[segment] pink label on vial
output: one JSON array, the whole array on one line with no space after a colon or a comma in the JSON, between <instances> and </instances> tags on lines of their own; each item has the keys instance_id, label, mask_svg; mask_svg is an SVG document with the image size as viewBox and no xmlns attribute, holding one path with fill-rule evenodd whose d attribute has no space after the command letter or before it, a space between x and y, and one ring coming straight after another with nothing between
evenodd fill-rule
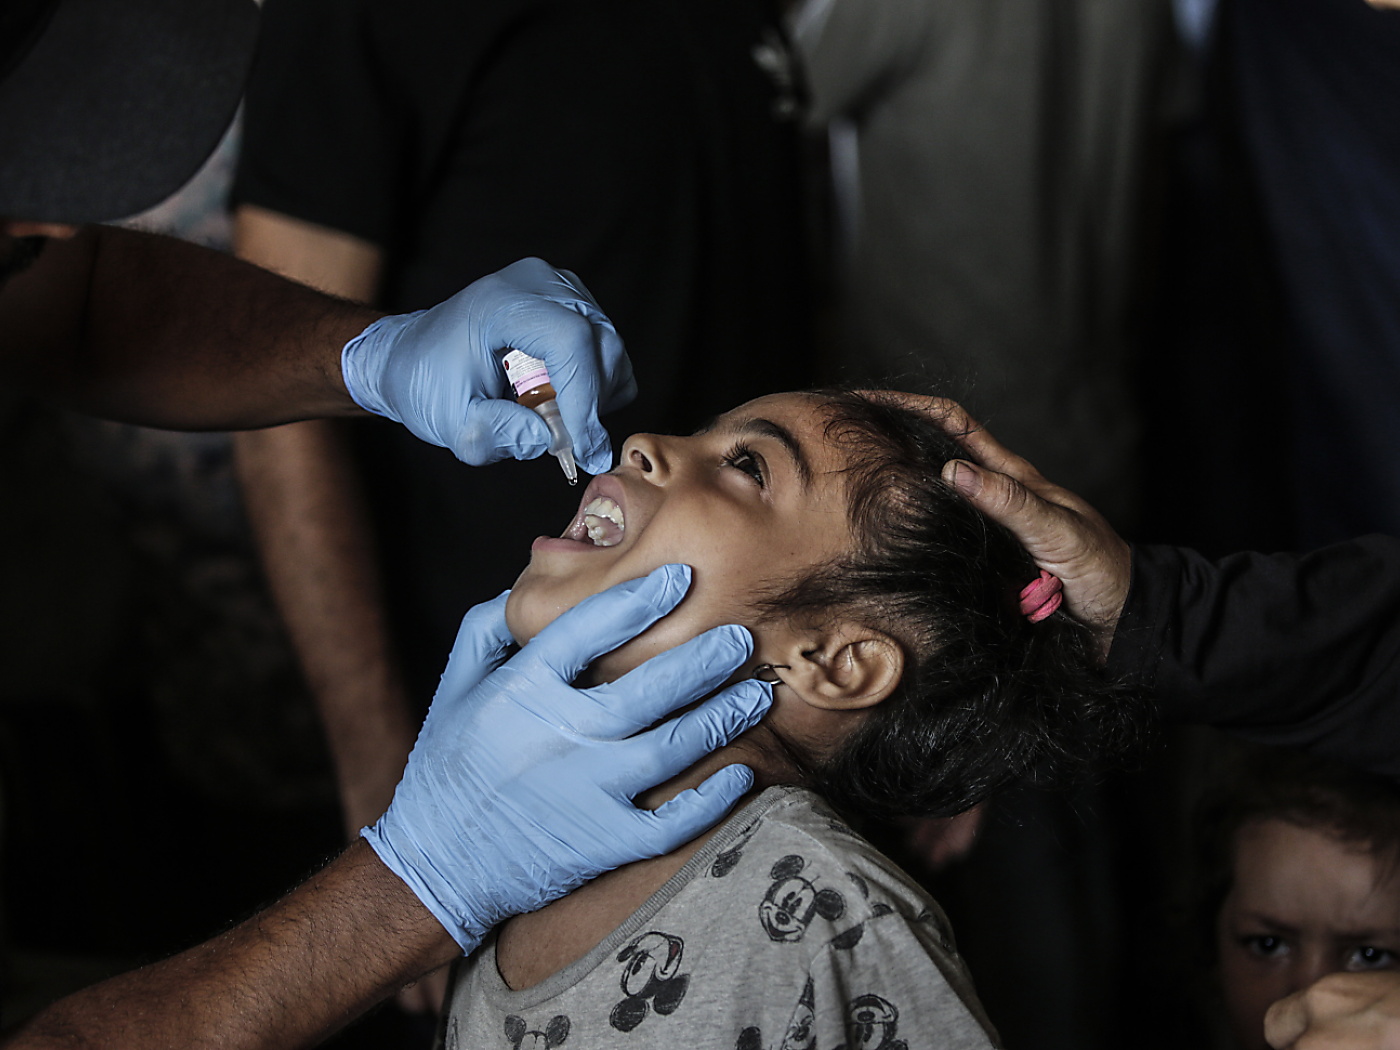
<instances>
[{"instance_id":1,"label":"pink label on vial","mask_svg":"<svg viewBox=\"0 0 1400 1050\"><path fill-rule=\"evenodd\" d=\"M517 350L511 350L502 358L507 375L518 397L550 381L544 362Z\"/></svg>"}]
</instances>

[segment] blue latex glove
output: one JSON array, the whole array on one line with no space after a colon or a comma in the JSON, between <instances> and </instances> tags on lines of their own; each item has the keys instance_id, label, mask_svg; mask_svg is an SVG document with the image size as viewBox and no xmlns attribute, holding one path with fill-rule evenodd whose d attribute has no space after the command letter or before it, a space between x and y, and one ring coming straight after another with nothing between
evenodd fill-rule
<instances>
[{"instance_id":1,"label":"blue latex glove","mask_svg":"<svg viewBox=\"0 0 1400 1050\"><path fill-rule=\"evenodd\" d=\"M546 362L565 427L573 441L576 460L588 473L601 474L612 468L612 448L598 415L628 403L637 393L631 367L616 330L577 276L530 257L480 280L430 310L381 318L342 349L342 373L350 397L363 408L401 423L421 439L451 449L464 463L482 465L510 457L529 460L547 451L551 436L542 418L514 401L501 364L502 351L510 346Z\"/></svg>"},{"instance_id":2,"label":"blue latex glove","mask_svg":"<svg viewBox=\"0 0 1400 1050\"><path fill-rule=\"evenodd\" d=\"M570 684L593 660L637 635L673 608L689 589L689 568L673 564L589 598L553 622L507 662L501 663L512 641L504 620L505 595L471 610L462 623L450 660L390 807L374 827L361 832L385 864L407 884L467 953L472 951L491 927L511 915L532 911L610 868L672 850L715 823L753 783L750 769L732 764L650 813L634 807L631 798L673 776L757 722L771 704L771 686L752 680L740 682L705 703L651 730L646 727L721 685L751 655L752 641L743 627L722 626L657 656L613 683L580 690Z\"/></svg>"}]
</instances>

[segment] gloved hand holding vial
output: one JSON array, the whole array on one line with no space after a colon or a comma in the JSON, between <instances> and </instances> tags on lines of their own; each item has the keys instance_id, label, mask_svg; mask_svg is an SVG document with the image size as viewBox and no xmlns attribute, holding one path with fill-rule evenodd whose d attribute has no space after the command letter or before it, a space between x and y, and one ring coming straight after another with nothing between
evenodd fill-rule
<instances>
[{"instance_id":1,"label":"gloved hand holding vial","mask_svg":"<svg viewBox=\"0 0 1400 1050\"><path fill-rule=\"evenodd\" d=\"M612 448L598 415L628 403L637 392L631 368L617 332L578 277L535 259L525 259L479 281L430 310L382 318L345 346L341 360L346 389L360 407L402 423L420 439L451 449L464 462L479 466L505 458L528 459L552 451L566 464L558 430L572 436L572 456L589 474L605 473L612 465ZM543 363L554 391L560 420L552 429L543 412L510 399L502 355L513 350Z\"/></svg>"}]
</instances>

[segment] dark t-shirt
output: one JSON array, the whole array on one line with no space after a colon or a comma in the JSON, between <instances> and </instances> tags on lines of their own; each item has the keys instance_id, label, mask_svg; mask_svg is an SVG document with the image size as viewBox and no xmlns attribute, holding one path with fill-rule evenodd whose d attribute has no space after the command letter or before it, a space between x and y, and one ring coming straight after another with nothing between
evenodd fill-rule
<instances>
[{"instance_id":1,"label":"dark t-shirt","mask_svg":"<svg viewBox=\"0 0 1400 1050\"><path fill-rule=\"evenodd\" d=\"M261 43L248 94L236 199L355 235L383 247L386 263L381 306L394 311L430 307L476 279L529 254L577 272L617 325L634 363L641 394L635 406L606 421L616 440L638 429L685 431L752 396L810 383L807 288L795 118L798 92L776 17L760 0L442 0L267 0ZM356 438L367 472L400 632L424 662L419 683L434 679L463 610L511 585L536 534L561 532L578 503L553 461L470 469L388 424L368 424Z\"/></svg>"},{"instance_id":2,"label":"dark t-shirt","mask_svg":"<svg viewBox=\"0 0 1400 1050\"><path fill-rule=\"evenodd\" d=\"M1133 583L1110 652L1109 670L1130 676L1156 692L1166 718L1210 724L1260 742L1300 747L1392 777L1400 777L1400 539L1373 535L1301 555L1240 553L1213 562L1188 549L1144 545L1133 548Z\"/></svg>"}]
</instances>

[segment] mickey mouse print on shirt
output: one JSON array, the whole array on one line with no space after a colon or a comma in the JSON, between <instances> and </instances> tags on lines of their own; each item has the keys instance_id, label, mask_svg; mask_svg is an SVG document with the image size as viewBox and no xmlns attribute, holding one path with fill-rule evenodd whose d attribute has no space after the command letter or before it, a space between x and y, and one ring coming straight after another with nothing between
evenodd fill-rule
<instances>
[{"instance_id":1,"label":"mickey mouse print on shirt","mask_svg":"<svg viewBox=\"0 0 1400 1050\"><path fill-rule=\"evenodd\" d=\"M723 878L732 872L738 865L743 857L744 849L757 830L759 825L756 820L741 831L733 844L726 849L717 854L709 870L709 875L714 878Z\"/></svg>"},{"instance_id":2,"label":"mickey mouse print on shirt","mask_svg":"<svg viewBox=\"0 0 1400 1050\"><path fill-rule=\"evenodd\" d=\"M759 907L760 922L771 940L781 942L796 942L801 940L812 921L819 916L828 920L839 918L846 911L845 897L838 891L829 887L818 889L814 883L801 875L806 866L805 858L795 854L782 857L773 866L769 876L775 880L766 893Z\"/></svg>"},{"instance_id":3,"label":"mickey mouse print on shirt","mask_svg":"<svg viewBox=\"0 0 1400 1050\"><path fill-rule=\"evenodd\" d=\"M684 949L683 939L656 931L650 931L632 940L618 954L617 961L625 964L620 981L624 998L613 1007L609 1022L617 1031L630 1032L643 1022L652 1009L659 1015L668 1015L674 1012L684 998L690 982L690 975L679 973Z\"/></svg>"},{"instance_id":4,"label":"mickey mouse print on shirt","mask_svg":"<svg viewBox=\"0 0 1400 1050\"><path fill-rule=\"evenodd\" d=\"M571 1028L570 1019L564 1015L557 1015L552 1018L543 1030L529 1030L524 1019L515 1015L511 1015L506 1018L504 1026L506 1036L514 1050L554 1050L566 1042Z\"/></svg>"},{"instance_id":5,"label":"mickey mouse print on shirt","mask_svg":"<svg viewBox=\"0 0 1400 1050\"><path fill-rule=\"evenodd\" d=\"M899 1012L893 1003L872 992L856 997L848 1005L846 1015L847 1043L836 1050L908 1050L908 1042L897 1038Z\"/></svg>"},{"instance_id":6,"label":"mickey mouse print on shirt","mask_svg":"<svg viewBox=\"0 0 1400 1050\"><path fill-rule=\"evenodd\" d=\"M779 1050L816 1050L814 992L812 979L808 977L797 1007L794 1012ZM765 1046L760 1027L749 1026L740 1031L734 1050L764 1050Z\"/></svg>"}]
</instances>

